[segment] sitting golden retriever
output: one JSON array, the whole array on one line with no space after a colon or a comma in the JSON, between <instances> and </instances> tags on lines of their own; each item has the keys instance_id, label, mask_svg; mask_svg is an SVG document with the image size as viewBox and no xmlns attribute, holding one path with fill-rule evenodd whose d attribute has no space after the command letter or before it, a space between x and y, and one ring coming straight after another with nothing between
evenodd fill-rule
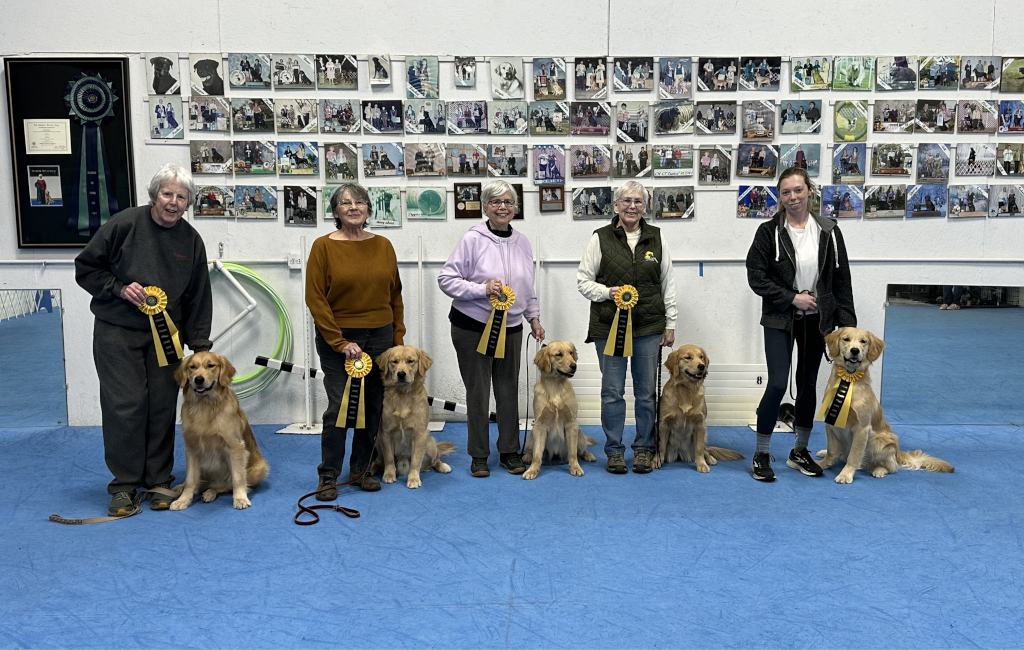
<instances>
[{"instance_id":1,"label":"sitting golden retriever","mask_svg":"<svg viewBox=\"0 0 1024 650\"><path fill-rule=\"evenodd\" d=\"M203 502L212 502L221 493L233 492L233 508L244 509L252 505L246 493L267 478L269 465L262 455L251 427L230 385L236 370L224 356L210 352L200 352L183 359L174 375L184 392L181 417L187 467L185 482L174 489L181 495L170 506L170 510L182 510L189 507L196 492L201 490Z\"/></svg>"},{"instance_id":2,"label":"sitting golden retriever","mask_svg":"<svg viewBox=\"0 0 1024 650\"><path fill-rule=\"evenodd\" d=\"M376 441L377 454L370 472L375 474L383 469L383 482L394 483L399 475L408 475L406 487L415 489L421 486L420 472L433 469L441 473L451 473L451 467L439 459L457 449L452 442L438 442L428 432L429 408L424 382L426 373L432 364L432 359L426 352L412 346L396 346L381 354L375 362L383 377L384 399L380 426Z\"/></svg>"},{"instance_id":3,"label":"sitting golden retriever","mask_svg":"<svg viewBox=\"0 0 1024 650\"><path fill-rule=\"evenodd\" d=\"M578 403L570 380L576 372L578 355L573 343L565 341L554 341L538 350L533 361L541 373L534 387L533 401L535 416L534 424L527 441L523 461L530 465L522 477L527 481L536 478L543 460L555 462L568 460L572 476L583 476L584 472L579 463L580 458L588 462L596 461L596 457L586 449L589 445L596 444L596 440L582 433L577 422Z\"/></svg>"},{"instance_id":4,"label":"sitting golden retriever","mask_svg":"<svg viewBox=\"0 0 1024 650\"><path fill-rule=\"evenodd\" d=\"M660 404L659 435L659 446L652 465L659 470L664 464L678 460L684 462L695 462L697 472L709 473L709 465L715 465L718 460L727 461L744 459L743 455L735 451L723 448L707 446L706 406L703 384L710 362L705 351L698 346L687 344L671 352L665 362L671 376L664 388Z\"/></svg>"},{"instance_id":5,"label":"sitting golden retriever","mask_svg":"<svg viewBox=\"0 0 1024 650\"><path fill-rule=\"evenodd\" d=\"M898 438L891 429L870 384L869 367L880 356L885 343L867 330L845 327L832 332L824 338L830 355L833 360L828 386L833 386L839 377L840 368L851 374L863 369L864 377L850 384L851 402L846 427L841 429L826 423L827 449L818 454L824 458L817 463L826 470L838 461L845 459L846 465L835 479L835 483L850 484L857 469L868 471L876 478L881 478L902 468L913 470L922 469L935 472L954 472L953 466L943 460L927 455L921 451L905 452L899 449Z\"/></svg>"}]
</instances>

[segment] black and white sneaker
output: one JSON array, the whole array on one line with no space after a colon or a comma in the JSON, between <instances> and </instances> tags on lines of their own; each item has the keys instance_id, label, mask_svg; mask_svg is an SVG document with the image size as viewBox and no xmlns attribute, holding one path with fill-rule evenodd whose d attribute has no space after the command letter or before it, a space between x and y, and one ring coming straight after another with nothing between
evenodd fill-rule
<instances>
[{"instance_id":1,"label":"black and white sneaker","mask_svg":"<svg viewBox=\"0 0 1024 650\"><path fill-rule=\"evenodd\" d=\"M768 482L775 482L775 474L772 469L770 463L775 460L773 456L766 452L758 452L754 454L752 465L752 473L754 478L759 481Z\"/></svg>"},{"instance_id":2,"label":"black and white sneaker","mask_svg":"<svg viewBox=\"0 0 1024 650\"><path fill-rule=\"evenodd\" d=\"M798 450L794 449L790 452L789 457L786 463L788 467L795 469L808 476L814 476L818 477L823 476L823 470L812 458L807 449L803 448Z\"/></svg>"}]
</instances>

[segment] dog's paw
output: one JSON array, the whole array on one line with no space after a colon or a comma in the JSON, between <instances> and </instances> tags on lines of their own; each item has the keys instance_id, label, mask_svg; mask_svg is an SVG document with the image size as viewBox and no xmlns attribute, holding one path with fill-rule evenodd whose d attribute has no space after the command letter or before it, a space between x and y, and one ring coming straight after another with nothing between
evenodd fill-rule
<instances>
[{"instance_id":1,"label":"dog's paw","mask_svg":"<svg viewBox=\"0 0 1024 650\"><path fill-rule=\"evenodd\" d=\"M251 506L251 501L245 496L239 497L237 496L233 498L233 505L234 509L245 509Z\"/></svg>"},{"instance_id":2,"label":"dog's paw","mask_svg":"<svg viewBox=\"0 0 1024 650\"><path fill-rule=\"evenodd\" d=\"M579 477L584 475L584 471L578 464L575 466L570 466L570 471L571 475Z\"/></svg>"},{"instance_id":3,"label":"dog's paw","mask_svg":"<svg viewBox=\"0 0 1024 650\"><path fill-rule=\"evenodd\" d=\"M848 484L852 483L853 479L853 472L849 472L848 474L845 470L835 477L835 482L838 484Z\"/></svg>"},{"instance_id":4,"label":"dog's paw","mask_svg":"<svg viewBox=\"0 0 1024 650\"><path fill-rule=\"evenodd\" d=\"M396 482L397 478L395 470L385 470L383 477L383 482L388 484Z\"/></svg>"},{"instance_id":5,"label":"dog's paw","mask_svg":"<svg viewBox=\"0 0 1024 650\"><path fill-rule=\"evenodd\" d=\"M825 457L827 453L827 449L825 450L819 450L815 455L819 458L823 458Z\"/></svg>"},{"instance_id":6,"label":"dog's paw","mask_svg":"<svg viewBox=\"0 0 1024 650\"><path fill-rule=\"evenodd\" d=\"M191 505L191 499L185 498L179 498L170 504L170 510L174 511L178 511L186 509Z\"/></svg>"},{"instance_id":7,"label":"dog's paw","mask_svg":"<svg viewBox=\"0 0 1024 650\"><path fill-rule=\"evenodd\" d=\"M718 461L714 456L710 454L706 454L705 456L705 460L708 465L712 466L717 465Z\"/></svg>"},{"instance_id":8,"label":"dog's paw","mask_svg":"<svg viewBox=\"0 0 1024 650\"><path fill-rule=\"evenodd\" d=\"M587 451L580 455L580 458L586 462L596 462L596 457L592 452Z\"/></svg>"},{"instance_id":9,"label":"dog's paw","mask_svg":"<svg viewBox=\"0 0 1024 650\"><path fill-rule=\"evenodd\" d=\"M452 470L448 464L442 462L437 466L437 471L441 473L450 473Z\"/></svg>"},{"instance_id":10,"label":"dog's paw","mask_svg":"<svg viewBox=\"0 0 1024 650\"><path fill-rule=\"evenodd\" d=\"M873 477L878 478L882 478L888 475L889 472L883 467L876 467L871 473Z\"/></svg>"},{"instance_id":11,"label":"dog's paw","mask_svg":"<svg viewBox=\"0 0 1024 650\"><path fill-rule=\"evenodd\" d=\"M696 470L700 473L709 473L710 469L708 465L706 463L696 464Z\"/></svg>"},{"instance_id":12,"label":"dog's paw","mask_svg":"<svg viewBox=\"0 0 1024 650\"><path fill-rule=\"evenodd\" d=\"M524 480L531 480L535 479L538 475L539 471L537 468L531 467L524 472L523 477Z\"/></svg>"},{"instance_id":13,"label":"dog's paw","mask_svg":"<svg viewBox=\"0 0 1024 650\"><path fill-rule=\"evenodd\" d=\"M663 466L663 460L661 454L655 454L652 460L652 468L657 469L661 469Z\"/></svg>"},{"instance_id":14,"label":"dog's paw","mask_svg":"<svg viewBox=\"0 0 1024 650\"><path fill-rule=\"evenodd\" d=\"M217 499L218 495L217 491L212 489L208 489L202 493L202 500L206 503L212 502Z\"/></svg>"},{"instance_id":15,"label":"dog's paw","mask_svg":"<svg viewBox=\"0 0 1024 650\"><path fill-rule=\"evenodd\" d=\"M414 476L410 475L407 480L406 486L411 489L415 489L421 487L422 483L420 478L418 476Z\"/></svg>"}]
</instances>

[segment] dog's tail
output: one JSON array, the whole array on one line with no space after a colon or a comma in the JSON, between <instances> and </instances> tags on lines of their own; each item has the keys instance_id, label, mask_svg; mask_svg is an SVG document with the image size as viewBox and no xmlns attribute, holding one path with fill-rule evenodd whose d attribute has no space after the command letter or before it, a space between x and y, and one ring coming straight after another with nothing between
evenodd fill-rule
<instances>
[{"instance_id":1,"label":"dog's tail","mask_svg":"<svg viewBox=\"0 0 1024 650\"><path fill-rule=\"evenodd\" d=\"M243 438L246 442L246 446L250 453L249 459L246 470L246 482L249 487L254 487L258 485L266 479L269 473L270 466L261 453L253 431L244 413L242 413L242 417L244 426L243 434Z\"/></svg>"},{"instance_id":2,"label":"dog's tail","mask_svg":"<svg viewBox=\"0 0 1024 650\"><path fill-rule=\"evenodd\" d=\"M722 461L728 461L743 460L745 457L738 452L733 450L717 447L708 446L704 449L716 459Z\"/></svg>"},{"instance_id":3,"label":"dog's tail","mask_svg":"<svg viewBox=\"0 0 1024 650\"><path fill-rule=\"evenodd\" d=\"M586 444L587 447L597 444L597 441L593 438L584 434L584 437Z\"/></svg>"},{"instance_id":4,"label":"dog's tail","mask_svg":"<svg viewBox=\"0 0 1024 650\"><path fill-rule=\"evenodd\" d=\"M457 448L455 444L447 441L443 441L436 444L439 456L446 456L454 452Z\"/></svg>"},{"instance_id":5,"label":"dog's tail","mask_svg":"<svg viewBox=\"0 0 1024 650\"><path fill-rule=\"evenodd\" d=\"M920 450L916 450L908 452L902 451L897 451L896 459L900 468L911 470L924 470L933 472L950 473L954 472L954 467L949 463L943 460L929 455Z\"/></svg>"}]
</instances>

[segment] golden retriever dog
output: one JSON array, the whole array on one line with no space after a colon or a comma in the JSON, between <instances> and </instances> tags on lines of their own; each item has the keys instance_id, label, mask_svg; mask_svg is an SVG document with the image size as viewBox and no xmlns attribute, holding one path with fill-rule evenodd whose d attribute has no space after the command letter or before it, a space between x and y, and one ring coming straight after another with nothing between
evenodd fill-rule
<instances>
[{"instance_id":1,"label":"golden retriever dog","mask_svg":"<svg viewBox=\"0 0 1024 650\"><path fill-rule=\"evenodd\" d=\"M371 468L372 474L383 470L383 482L394 483L399 475L407 475L406 487L414 489L421 486L420 472L432 469L441 473L451 473L451 466L441 461L441 457L452 453L456 448L452 442L438 442L428 432L429 408L425 386L425 375L433 362L427 353L413 346L396 346L381 354L375 361L383 379L384 397L381 421L376 441L377 456Z\"/></svg>"},{"instance_id":2,"label":"golden retriever dog","mask_svg":"<svg viewBox=\"0 0 1024 650\"><path fill-rule=\"evenodd\" d=\"M826 424L827 449L818 454L824 458L817 463L825 470L837 462L845 459L847 463L835 479L835 483L848 484L852 482L856 470L869 471L875 478L881 478L900 469L954 472L953 466L943 460L927 455L921 451L905 452L899 449L898 438L885 419L881 406L872 390L869 374L869 366L878 359L884 347L884 342L869 331L845 326L824 337L829 353L833 361L828 386L833 386L837 380L839 367L852 374L862 369L866 372L862 379L851 383L851 404L846 426L842 429Z\"/></svg>"},{"instance_id":3,"label":"golden retriever dog","mask_svg":"<svg viewBox=\"0 0 1024 650\"><path fill-rule=\"evenodd\" d=\"M652 465L659 470L664 464L676 461L694 462L698 472L709 473L709 465L716 465L718 460L727 461L740 460L745 457L734 450L707 446L707 409L703 382L707 374L710 361L705 351L697 345L687 344L671 352L664 363L670 374L670 378L664 388L660 404L659 433L659 445Z\"/></svg>"},{"instance_id":4,"label":"golden retriever dog","mask_svg":"<svg viewBox=\"0 0 1024 650\"><path fill-rule=\"evenodd\" d=\"M201 490L203 502L212 502L221 493L232 492L234 509L244 509L252 505L246 493L267 478L269 465L262 455L251 427L230 385L236 370L225 357L211 352L200 352L183 359L174 375L184 392L181 417L187 467L185 482L174 489L181 495L170 505L170 510L182 510L189 507L196 492Z\"/></svg>"},{"instance_id":5,"label":"golden retriever dog","mask_svg":"<svg viewBox=\"0 0 1024 650\"><path fill-rule=\"evenodd\" d=\"M533 401L535 420L527 441L523 461L530 465L523 475L524 480L531 480L537 477L543 460L555 461L567 460L572 476L583 476L584 472L579 463L579 458L592 463L597 458L587 450L588 446L596 444L596 440L582 433L577 422L578 405L575 393L570 380L576 372L578 355L573 343L565 341L553 341L537 351L534 362L541 374L534 387Z\"/></svg>"}]
</instances>

